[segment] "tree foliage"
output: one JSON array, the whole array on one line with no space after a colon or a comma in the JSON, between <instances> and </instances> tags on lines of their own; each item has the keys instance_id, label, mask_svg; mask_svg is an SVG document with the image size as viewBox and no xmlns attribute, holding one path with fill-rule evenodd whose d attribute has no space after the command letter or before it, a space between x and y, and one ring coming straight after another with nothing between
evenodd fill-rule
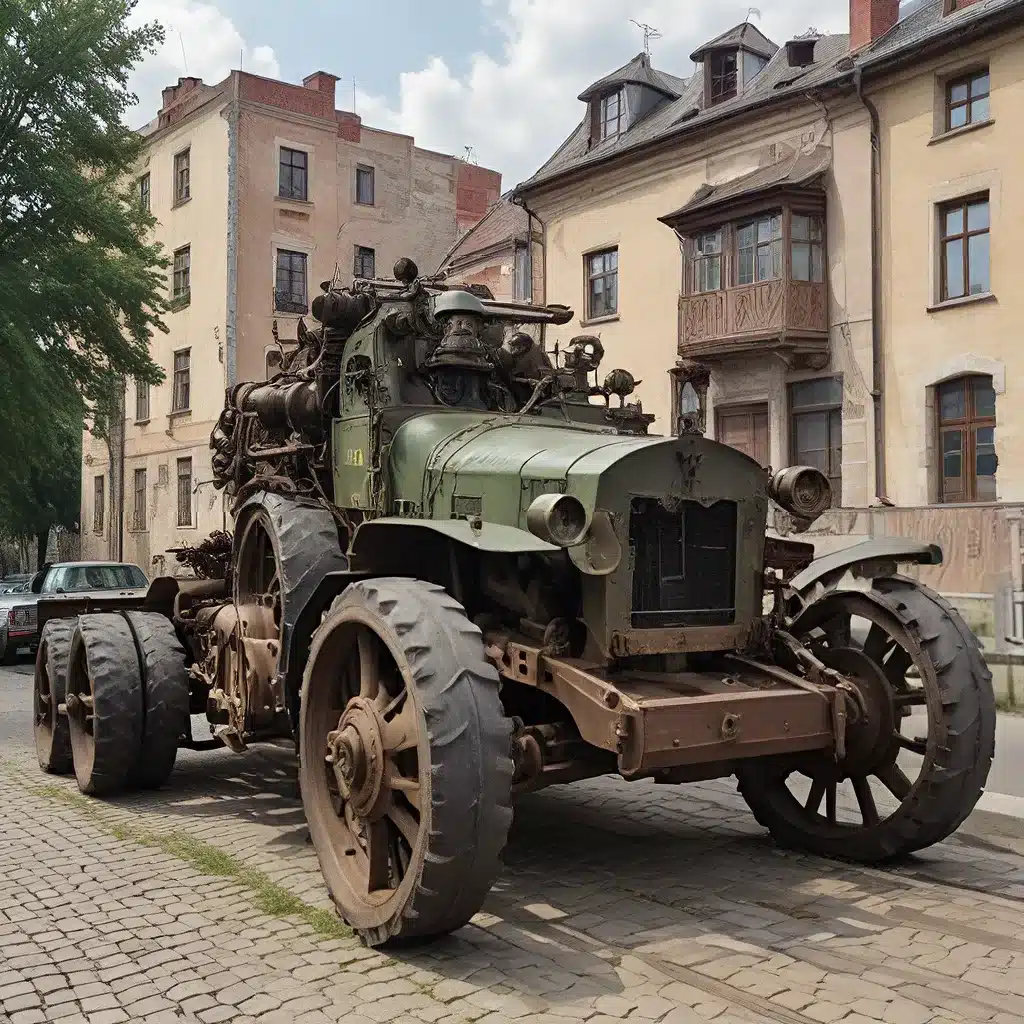
<instances>
[{"instance_id":1,"label":"tree foliage","mask_svg":"<svg viewBox=\"0 0 1024 1024\"><path fill-rule=\"evenodd\" d=\"M164 376L148 354L151 331L164 329L167 258L146 233L155 221L139 204L133 178L145 140L124 125L123 116L136 99L127 86L130 72L164 37L158 24L132 28L127 23L137 0L0 0L0 438L0 528L8 532L27 526L27 506L35 505L33 533L44 515L69 526L68 508L78 506L81 434L84 419L108 401L113 383L131 376L157 384Z\"/></svg>"}]
</instances>

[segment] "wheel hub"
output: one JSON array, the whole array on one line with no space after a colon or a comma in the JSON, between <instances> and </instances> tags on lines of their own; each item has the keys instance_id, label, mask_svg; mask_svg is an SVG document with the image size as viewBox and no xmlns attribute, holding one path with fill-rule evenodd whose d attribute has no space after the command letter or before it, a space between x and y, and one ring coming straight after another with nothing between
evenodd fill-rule
<instances>
[{"instance_id":1,"label":"wheel hub","mask_svg":"<svg viewBox=\"0 0 1024 1024\"><path fill-rule=\"evenodd\" d=\"M381 719L372 702L362 697L355 697L349 703L339 721L338 728L329 733L327 739L328 752L327 760L332 765L341 795L358 817L374 819L386 795L384 788L385 750L381 735Z\"/></svg>"},{"instance_id":2,"label":"wheel hub","mask_svg":"<svg viewBox=\"0 0 1024 1024\"><path fill-rule=\"evenodd\" d=\"M847 699L849 713L846 735L846 755L840 767L846 776L863 776L894 760L898 746L894 739L895 723L893 700L889 683L880 667L864 653L853 648L836 648L820 652L821 660L831 668L841 673L853 692Z\"/></svg>"}]
</instances>

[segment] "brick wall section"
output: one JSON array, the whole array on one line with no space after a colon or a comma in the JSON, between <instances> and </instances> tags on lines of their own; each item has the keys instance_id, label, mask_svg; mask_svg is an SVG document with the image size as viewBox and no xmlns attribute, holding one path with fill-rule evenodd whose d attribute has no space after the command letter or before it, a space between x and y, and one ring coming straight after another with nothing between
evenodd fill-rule
<instances>
[{"instance_id":1,"label":"brick wall section","mask_svg":"<svg viewBox=\"0 0 1024 1024\"><path fill-rule=\"evenodd\" d=\"M851 50L858 49L878 38L897 24L900 0L850 0L850 42Z\"/></svg>"},{"instance_id":2,"label":"brick wall section","mask_svg":"<svg viewBox=\"0 0 1024 1024\"><path fill-rule=\"evenodd\" d=\"M500 196L501 180L500 174L491 170L459 161L456 185L456 209L457 227L460 234L467 230L483 217L487 210Z\"/></svg>"}]
</instances>

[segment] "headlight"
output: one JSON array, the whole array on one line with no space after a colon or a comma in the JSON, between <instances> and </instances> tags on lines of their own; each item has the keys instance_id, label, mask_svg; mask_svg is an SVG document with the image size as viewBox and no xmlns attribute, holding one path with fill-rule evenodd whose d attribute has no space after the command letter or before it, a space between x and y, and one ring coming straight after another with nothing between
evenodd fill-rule
<instances>
[{"instance_id":1,"label":"headlight","mask_svg":"<svg viewBox=\"0 0 1024 1024\"><path fill-rule=\"evenodd\" d=\"M778 471L773 475L768 488L769 496L788 512L801 519L815 520L831 507L832 499L831 485L826 475L816 468L807 466L796 466Z\"/></svg>"},{"instance_id":2,"label":"headlight","mask_svg":"<svg viewBox=\"0 0 1024 1024\"><path fill-rule=\"evenodd\" d=\"M549 493L540 495L532 502L527 511L527 527L535 536L559 547L572 547L582 542L586 536L589 525L586 509L580 501L572 495Z\"/></svg>"}]
</instances>

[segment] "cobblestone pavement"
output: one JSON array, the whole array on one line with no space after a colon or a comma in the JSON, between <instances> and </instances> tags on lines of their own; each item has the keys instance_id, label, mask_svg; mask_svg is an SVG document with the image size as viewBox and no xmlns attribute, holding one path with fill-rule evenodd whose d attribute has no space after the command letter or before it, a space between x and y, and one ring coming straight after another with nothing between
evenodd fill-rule
<instances>
[{"instance_id":1,"label":"cobblestone pavement","mask_svg":"<svg viewBox=\"0 0 1024 1024\"><path fill-rule=\"evenodd\" d=\"M350 938L322 938L309 922L260 912L246 887L138 840L139 835L185 834L233 854L312 906L328 906L297 799L292 757L275 747L237 757L226 752L183 755L167 790L102 802L73 803L74 781L43 777L27 744L30 680L26 666L0 680L0 1019L11 1024L182 1020L318 1024L329 1021L501 1022L734 1022L937 1024L977 1020L1016 1024L1024 1018L1024 855L968 836L950 840L896 872L857 868L776 850L756 825L729 782L678 788L602 780L534 795L518 806L503 877L475 921L452 938L388 955L367 949Z\"/></svg>"}]
</instances>

